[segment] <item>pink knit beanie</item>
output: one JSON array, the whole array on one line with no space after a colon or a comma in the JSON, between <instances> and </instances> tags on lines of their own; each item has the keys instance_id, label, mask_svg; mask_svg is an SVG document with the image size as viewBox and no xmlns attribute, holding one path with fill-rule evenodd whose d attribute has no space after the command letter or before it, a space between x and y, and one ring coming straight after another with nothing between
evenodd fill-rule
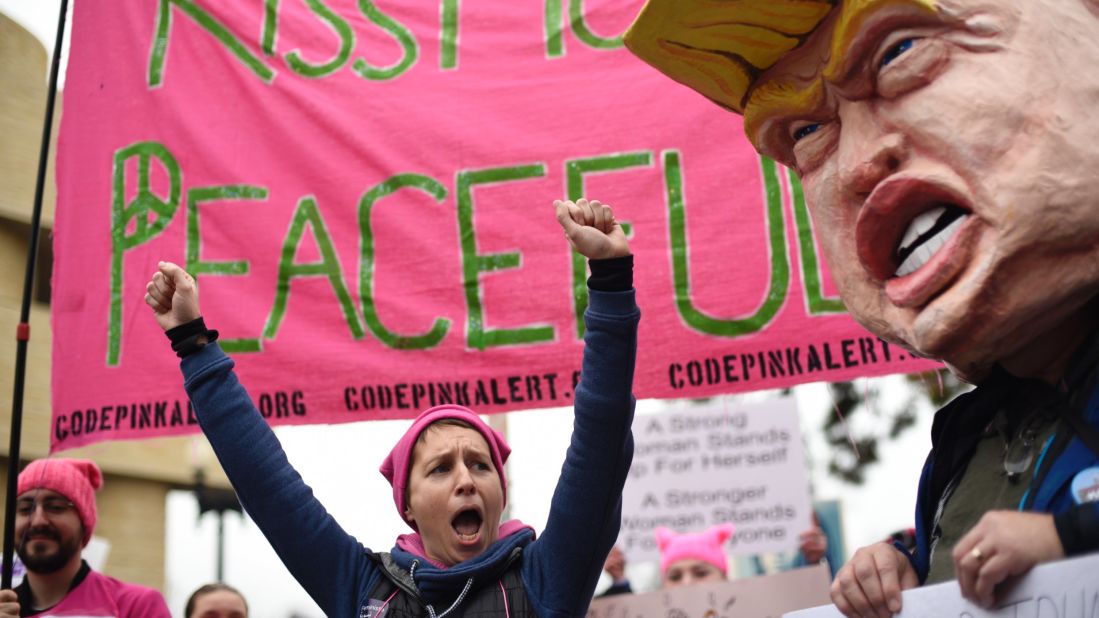
<instances>
[{"instance_id":1,"label":"pink knit beanie","mask_svg":"<svg viewBox=\"0 0 1099 618\"><path fill-rule=\"evenodd\" d=\"M73 503L84 529L83 546L88 544L97 522L97 511L95 493L103 484L103 477L99 468L94 462L87 460L56 458L34 460L20 473L17 483L17 495L21 496L28 491L36 489L47 489L64 496Z\"/></svg>"},{"instance_id":2,"label":"pink knit beanie","mask_svg":"<svg viewBox=\"0 0 1099 618\"><path fill-rule=\"evenodd\" d=\"M416 524L405 519L406 501L405 497L414 446L421 433L431 424L444 419L456 419L469 424L482 435L490 448L492 461L498 473L503 494L503 503L506 507L507 495L507 485L504 466L511 450L503 436L489 426L475 413L467 408L456 405L443 405L424 410L393 448L380 467L380 473L392 484L394 501L399 514L413 529L418 531Z\"/></svg>"},{"instance_id":3,"label":"pink knit beanie","mask_svg":"<svg viewBox=\"0 0 1099 618\"><path fill-rule=\"evenodd\" d=\"M683 559L696 559L712 564L720 570L723 574L727 574L727 557L723 548L724 543L730 538L734 530L733 524L726 523L715 525L701 533L679 535L667 528L660 527L654 530L661 556L660 567L662 575L666 574L671 564Z\"/></svg>"}]
</instances>

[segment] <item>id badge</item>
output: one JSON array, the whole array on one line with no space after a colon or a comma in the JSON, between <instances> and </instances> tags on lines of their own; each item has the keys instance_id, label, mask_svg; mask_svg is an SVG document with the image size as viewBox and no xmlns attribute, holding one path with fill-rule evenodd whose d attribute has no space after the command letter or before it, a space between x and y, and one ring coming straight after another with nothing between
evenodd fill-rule
<instances>
[{"instance_id":1,"label":"id badge","mask_svg":"<svg viewBox=\"0 0 1099 618\"><path fill-rule=\"evenodd\" d=\"M1077 505L1099 501L1099 466L1095 466L1083 470L1074 476L1071 486L1072 498Z\"/></svg>"}]
</instances>

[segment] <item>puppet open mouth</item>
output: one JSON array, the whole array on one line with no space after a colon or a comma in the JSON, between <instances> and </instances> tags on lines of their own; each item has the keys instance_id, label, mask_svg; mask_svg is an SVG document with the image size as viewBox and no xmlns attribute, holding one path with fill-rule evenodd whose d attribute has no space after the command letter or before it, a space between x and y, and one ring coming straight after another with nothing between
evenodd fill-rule
<instances>
[{"instance_id":1,"label":"puppet open mouth","mask_svg":"<svg viewBox=\"0 0 1099 618\"><path fill-rule=\"evenodd\" d=\"M855 226L855 239L859 261L872 277L884 283L906 281L921 289L932 279L940 283L954 274L959 265L959 233L972 227L964 224L972 218L973 213L963 191L957 190L948 183L934 179L898 175L880 183L868 197L858 215ZM928 280L916 286L915 279Z\"/></svg>"},{"instance_id":2,"label":"puppet open mouth","mask_svg":"<svg viewBox=\"0 0 1099 618\"><path fill-rule=\"evenodd\" d=\"M960 228L968 216L968 212L953 204L943 203L916 216L909 224L895 251L895 260L898 265L894 276L901 277L913 273L929 261Z\"/></svg>"},{"instance_id":3,"label":"puppet open mouth","mask_svg":"<svg viewBox=\"0 0 1099 618\"><path fill-rule=\"evenodd\" d=\"M482 515L475 509L468 509L460 512L452 521L452 526L461 541L468 542L477 540L480 532L483 521Z\"/></svg>"}]
</instances>

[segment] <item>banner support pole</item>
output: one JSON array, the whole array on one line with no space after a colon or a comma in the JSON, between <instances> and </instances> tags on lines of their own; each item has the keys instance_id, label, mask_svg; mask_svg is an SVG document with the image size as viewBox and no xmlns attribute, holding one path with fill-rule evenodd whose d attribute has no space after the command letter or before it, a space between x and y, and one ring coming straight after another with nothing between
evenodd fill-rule
<instances>
[{"instance_id":1,"label":"banner support pole","mask_svg":"<svg viewBox=\"0 0 1099 618\"><path fill-rule=\"evenodd\" d=\"M52 56L38 168L20 317L16 335L17 343L10 438L8 454L7 487L3 541L3 562L0 574L0 589L10 589L12 585L16 493L20 461L20 451L27 349L30 337L29 319L41 222L41 214L49 152L60 62L69 0L61 0L58 23Z\"/></svg>"}]
</instances>

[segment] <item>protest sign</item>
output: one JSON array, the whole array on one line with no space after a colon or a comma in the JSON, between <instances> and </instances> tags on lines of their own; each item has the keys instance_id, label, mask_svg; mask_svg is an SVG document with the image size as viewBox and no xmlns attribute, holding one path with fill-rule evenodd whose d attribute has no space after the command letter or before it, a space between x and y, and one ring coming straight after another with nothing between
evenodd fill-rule
<instances>
[{"instance_id":1,"label":"protest sign","mask_svg":"<svg viewBox=\"0 0 1099 618\"><path fill-rule=\"evenodd\" d=\"M410 417L429 406L453 401L486 412L569 405L578 374L587 292L584 260L570 250L552 218L552 199L588 196L612 204L631 237L642 310L636 390L639 397L693 397L934 367L872 337L845 314L820 257L799 183L787 171L756 155L741 133L740 120L663 77L626 52L619 37L642 5L641 0L414 2L375 0L82 2L76 3L59 144L53 311L53 450L108 440L196 432L171 354L142 301L144 285L161 259L180 262L198 279L208 325L217 329L263 415L276 424L327 423Z\"/></svg>"},{"instance_id":2,"label":"protest sign","mask_svg":"<svg viewBox=\"0 0 1099 618\"><path fill-rule=\"evenodd\" d=\"M623 495L623 516L619 544L631 561L654 560L659 557L653 532L658 525L682 532L699 532L715 524L730 522L736 526L728 545L730 553L742 555L796 549L798 534L809 528L811 520L808 479L796 403L792 397L779 397L753 403L713 399L700 403L686 403L657 415L637 415L633 429L635 441L634 459Z\"/></svg>"},{"instance_id":3,"label":"protest sign","mask_svg":"<svg viewBox=\"0 0 1099 618\"><path fill-rule=\"evenodd\" d=\"M903 592L902 611L894 615L898 618L1098 618L1099 612L1099 554L1075 559L1039 565L1022 577L1002 585L997 589L995 606L990 609L979 608L962 597L956 580ZM843 618L833 605L829 605L785 614L784 618Z\"/></svg>"},{"instance_id":4,"label":"protest sign","mask_svg":"<svg viewBox=\"0 0 1099 618\"><path fill-rule=\"evenodd\" d=\"M598 598L593 601L586 618L776 618L786 612L819 604L829 599L830 573L825 565L817 565L766 576L741 579L726 582L694 585L641 594L627 594Z\"/></svg>"}]
</instances>

